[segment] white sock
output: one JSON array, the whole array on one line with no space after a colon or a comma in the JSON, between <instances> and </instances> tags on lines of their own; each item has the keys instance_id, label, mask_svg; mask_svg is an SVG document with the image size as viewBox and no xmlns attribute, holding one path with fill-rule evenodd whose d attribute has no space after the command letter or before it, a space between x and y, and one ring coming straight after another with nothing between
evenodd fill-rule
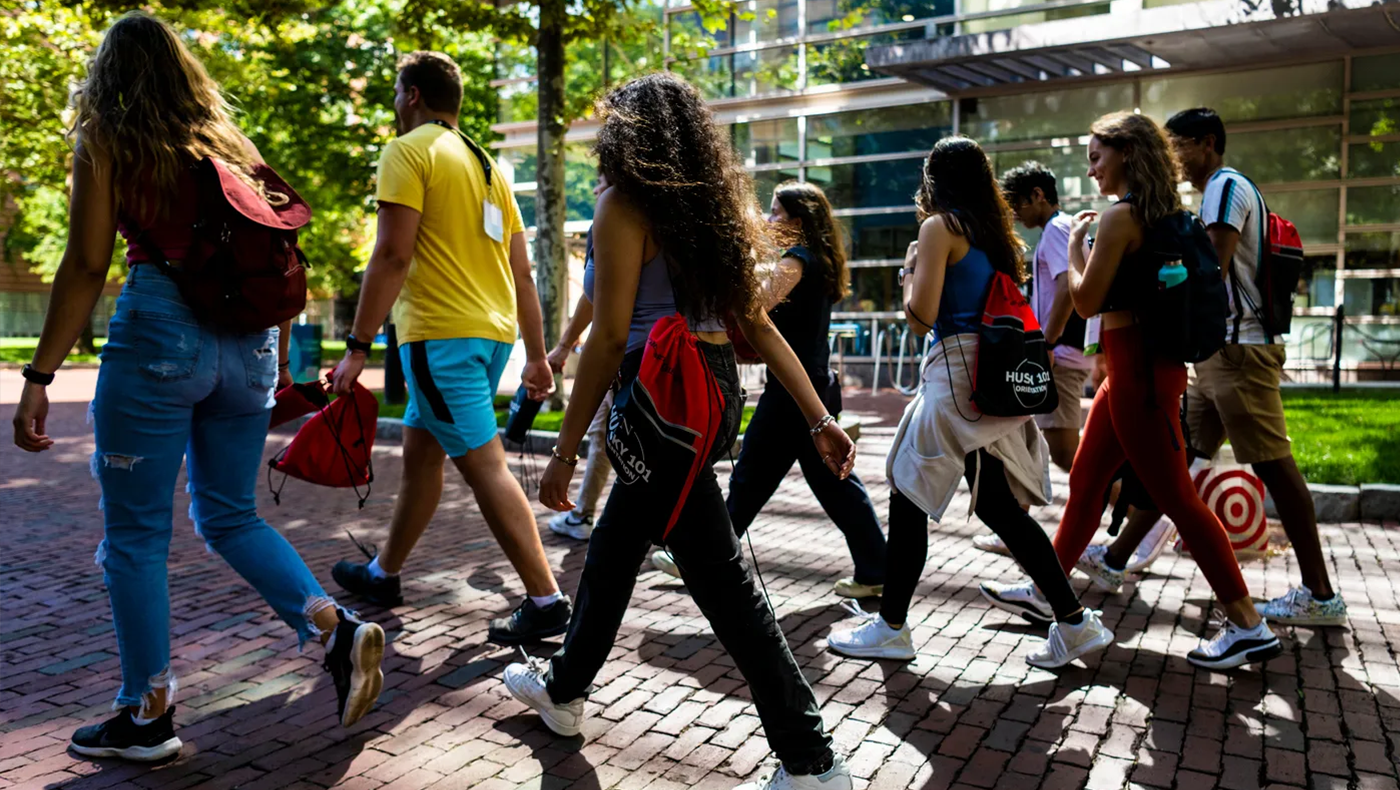
<instances>
[{"instance_id":1,"label":"white sock","mask_svg":"<svg viewBox=\"0 0 1400 790\"><path fill-rule=\"evenodd\" d=\"M391 574L383 570L380 566L377 555L367 567L370 574L376 579L382 579L390 577L398 576L398 574Z\"/></svg>"},{"instance_id":2,"label":"white sock","mask_svg":"<svg viewBox=\"0 0 1400 790\"><path fill-rule=\"evenodd\" d=\"M546 609L562 598L562 593L558 591L545 596L529 596L532 602L540 609Z\"/></svg>"}]
</instances>

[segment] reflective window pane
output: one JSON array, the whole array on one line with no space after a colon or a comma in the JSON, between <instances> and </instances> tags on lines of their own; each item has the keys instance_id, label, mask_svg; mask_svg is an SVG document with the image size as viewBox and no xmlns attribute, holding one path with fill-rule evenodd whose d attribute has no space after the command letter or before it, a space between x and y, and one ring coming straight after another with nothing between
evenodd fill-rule
<instances>
[{"instance_id":1,"label":"reflective window pane","mask_svg":"<svg viewBox=\"0 0 1400 790\"><path fill-rule=\"evenodd\" d=\"M1353 58L1352 63L1351 89L1357 92L1400 88L1400 52L1392 54Z\"/></svg>"},{"instance_id":2,"label":"reflective window pane","mask_svg":"<svg viewBox=\"0 0 1400 790\"><path fill-rule=\"evenodd\" d=\"M809 45L807 49L807 85L812 86L859 82L888 76L871 70L865 63L865 50L870 47L923 38L924 30L919 29L887 33L873 36L841 39L825 43Z\"/></svg>"},{"instance_id":3,"label":"reflective window pane","mask_svg":"<svg viewBox=\"0 0 1400 790\"><path fill-rule=\"evenodd\" d=\"M966 21L962 23L962 32L970 34L1012 29L1020 26L1058 20L1105 15L1110 12L1110 3L1105 2L1100 4L1082 5L1016 14L1010 12L1006 15ZM961 13L971 13L992 10L1009 10L1028 5L1042 5L1041 0L1014 0L1010 3L999 0L965 0L961 5Z\"/></svg>"},{"instance_id":4,"label":"reflective window pane","mask_svg":"<svg viewBox=\"0 0 1400 790\"><path fill-rule=\"evenodd\" d=\"M498 89L498 123L511 123L535 120L538 116L538 98L535 82L523 82L503 86Z\"/></svg>"},{"instance_id":5,"label":"reflective window pane","mask_svg":"<svg viewBox=\"0 0 1400 790\"><path fill-rule=\"evenodd\" d=\"M703 50L731 47L733 44L728 23L722 24L712 29L707 29L705 22L699 12L694 12L672 15L670 19L671 47L677 56L684 54L698 54Z\"/></svg>"},{"instance_id":6,"label":"reflective window pane","mask_svg":"<svg viewBox=\"0 0 1400 790\"><path fill-rule=\"evenodd\" d=\"M1349 151L1348 175L1352 178L1387 177L1400 177L1400 142L1351 144ZM1395 219L1400 222L1400 216Z\"/></svg>"},{"instance_id":7,"label":"reflective window pane","mask_svg":"<svg viewBox=\"0 0 1400 790\"><path fill-rule=\"evenodd\" d=\"M1347 235L1345 246L1346 250L1346 268L1351 269L1400 269L1400 232L1378 232L1376 233L1351 233Z\"/></svg>"},{"instance_id":8,"label":"reflective window pane","mask_svg":"<svg viewBox=\"0 0 1400 790\"><path fill-rule=\"evenodd\" d=\"M728 54L677 62L673 68L697 87L707 99L754 96L779 91L796 89L798 77L798 51L796 47L777 48Z\"/></svg>"},{"instance_id":9,"label":"reflective window pane","mask_svg":"<svg viewBox=\"0 0 1400 790\"><path fill-rule=\"evenodd\" d=\"M736 149L749 165L773 164L783 161L796 161L799 157L798 121L795 117L735 124L732 128L732 138Z\"/></svg>"},{"instance_id":10,"label":"reflective window pane","mask_svg":"<svg viewBox=\"0 0 1400 790\"><path fill-rule=\"evenodd\" d=\"M534 194L517 194L516 199L521 212L523 225L528 228L536 226L536 199Z\"/></svg>"},{"instance_id":11,"label":"reflective window pane","mask_svg":"<svg viewBox=\"0 0 1400 790\"><path fill-rule=\"evenodd\" d=\"M1335 300L1336 256L1330 255L1310 256L1305 259L1304 270L1300 279L1299 291L1295 299L1295 308L1324 307L1334 307Z\"/></svg>"},{"instance_id":12,"label":"reflective window pane","mask_svg":"<svg viewBox=\"0 0 1400 790\"><path fill-rule=\"evenodd\" d=\"M1343 62L1339 60L1300 66L1221 74L1143 79L1141 85L1141 111L1159 122L1164 122L1173 114L1185 108L1205 106L1215 109L1226 123L1322 115L1340 114L1342 106Z\"/></svg>"},{"instance_id":13,"label":"reflective window pane","mask_svg":"<svg viewBox=\"0 0 1400 790\"><path fill-rule=\"evenodd\" d=\"M806 7L809 34L823 34L845 30L866 28L879 25L950 15L954 13L955 5L953 0L896 0L888 2L853 2L849 0L808 0Z\"/></svg>"},{"instance_id":14,"label":"reflective window pane","mask_svg":"<svg viewBox=\"0 0 1400 790\"><path fill-rule=\"evenodd\" d=\"M1353 101L1351 105L1349 132L1354 135L1369 135L1373 136L1390 135L1400 133L1400 98L1387 98L1373 100Z\"/></svg>"},{"instance_id":15,"label":"reflective window pane","mask_svg":"<svg viewBox=\"0 0 1400 790\"><path fill-rule=\"evenodd\" d=\"M1226 162L1259 184L1340 179L1341 126L1324 126L1232 134L1227 133Z\"/></svg>"},{"instance_id":16,"label":"reflective window pane","mask_svg":"<svg viewBox=\"0 0 1400 790\"><path fill-rule=\"evenodd\" d=\"M1383 224L1395 223L1400 220L1400 185L1371 187L1352 187L1348 189L1347 206L1347 221L1348 225Z\"/></svg>"},{"instance_id":17,"label":"reflective window pane","mask_svg":"<svg viewBox=\"0 0 1400 790\"><path fill-rule=\"evenodd\" d=\"M922 180L922 160L912 159L807 168L807 180L823 187L834 208L908 207L912 205L914 196Z\"/></svg>"},{"instance_id":18,"label":"reflective window pane","mask_svg":"<svg viewBox=\"0 0 1400 790\"><path fill-rule=\"evenodd\" d=\"M1124 83L1071 90L964 100L962 104L962 133L983 143L987 143L1057 137L1077 137L1088 134L1089 124L1106 113L1132 108L1133 94L1132 85Z\"/></svg>"},{"instance_id":19,"label":"reflective window pane","mask_svg":"<svg viewBox=\"0 0 1400 790\"><path fill-rule=\"evenodd\" d=\"M1294 223L1305 245L1322 244L1336 244L1338 239L1338 212L1340 191L1336 189L1281 192L1266 192L1265 197L1269 209Z\"/></svg>"},{"instance_id":20,"label":"reflective window pane","mask_svg":"<svg viewBox=\"0 0 1400 790\"><path fill-rule=\"evenodd\" d=\"M734 12L734 40L736 44L754 43L794 37L799 34L798 0L749 0L736 4Z\"/></svg>"},{"instance_id":21,"label":"reflective window pane","mask_svg":"<svg viewBox=\"0 0 1400 790\"><path fill-rule=\"evenodd\" d=\"M752 174L755 188L755 195L761 212L766 216L771 206L773 193L777 186L784 182L798 179L798 171L795 167L776 170L759 171Z\"/></svg>"},{"instance_id":22,"label":"reflective window pane","mask_svg":"<svg viewBox=\"0 0 1400 790\"><path fill-rule=\"evenodd\" d=\"M597 162L590 145L574 143L566 146L565 157L565 183L566 221L592 220L595 202L593 190L597 180Z\"/></svg>"},{"instance_id":23,"label":"reflective window pane","mask_svg":"<svg viewBox=\"0 0 1400 790\"><path fill-rule=\"evenodd\" d=\"M1400 278L1379 278L1377 279L1349 279L1344 282L1344 308L1347 316L1400 316Z\"/></svg>"},{"instance_id":24,"label":"reflective window pane","mask_svg":"<svg viewBox=\"0 0 1400 790\"><path fill-rule=\"evenodd\" d=\"M807 119L808 159L817 159L930 150L935 142L952 131L952 109L950 101L811 116Z\"/></svg>"},{"instance_id":25,"label":"reflective window pane","mask_svg":"<svg viewBox=\"0 0 1400 790\"><path fill-rule=\"evenodd\" d=\"M1085 175L1087 168L1087 147L1075 145L1059 147L997 152L990 154L994 172L998 177L1010 170L1027 162L1035 161L1050 169L1056 177L1056 189L1062 201L1073 198L1083 198L1097 197L1097 188L1094 182Z\"/></svg>"},{"instance_id":26,"label":"reflective window pane","mask_svg":"<svg viewBox=\"0 0 1400 790\"><path fill-rule=\"evenodd\" d=\"M853 260L897 259L902 261L909 243L917 239L919 226L914 211L900 213L850 217L840 217L849 247L848 257Z\"/></svg>"},{"instance_id":27,"label":"reflective window pane","mask_svg":"<svg viewBox=\"0 0 1400 790\"><path fill-rule=\"evenodd\" d=\"M887 311L896 311L902 309L901 300L902 295L897 278L898 267L880 267L876 268L851 268L851 293L835 307L835 311L860 311L864 312Z\"/></svg>"}]
</instances>

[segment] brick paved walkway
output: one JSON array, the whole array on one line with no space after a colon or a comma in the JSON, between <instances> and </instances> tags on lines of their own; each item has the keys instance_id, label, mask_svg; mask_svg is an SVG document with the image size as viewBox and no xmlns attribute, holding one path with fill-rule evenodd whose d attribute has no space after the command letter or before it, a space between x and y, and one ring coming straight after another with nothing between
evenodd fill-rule
<instances>
[{"instance_id":1,"label":"brick paved walkway","mask_svg":"<svg viewBox=\"0 0 1400 790\"><path fill-rule=\"evenodd\" d=\"M64 751L71 730L104 717L118 683L118 662L104 588L91 558L101 532L97 489L87 472L91 442L80 404L56 404L49 432L61 438L55 450L39 458L0 448L0 638L0 787L393 788L726 788L772 764L745 687L681 587L655 571L643 571L620 640L597 683L584 740L558 740L504 690L497 676L511 653L484 643L487 618L507 612L523 592L459 482L450 482L440 515L407 569L404 608L362 610L390 633L385 690L377 709L349 731L336 726L333 691L314 647L299 656L293 635L220 559L206 553L183 515L188 497L179 494L170 578L182 756L158 768L76 760ZM759 562L782 625L822 702L826 722L864 787L999 788L1396 788L1400 730L1400 603L1400 528L1371 524L1324 527L1324 538L1352 617L1350 629L1285 631L1287 654L1259 670L1215 674L1190 668L1182 657L1207 628L1210 590L1192 562L1167 553L1148 578L1117 596L1087 593L1121 642L1083 667L1052 673L1030 669L1022 660L1040 636L981 602L974 582L1013 574L1011 562L971 548L981 524L964 521L965 497L932 535L928 567L910 616L920 657L910 665L844 660L824 650L824 636L842 616L829 585L850 570L844 544L793 475L751 531ZM289 482L282 507L265 509L331 590L330 565L354 554L344 528L372 541L382 540L399 474L396 448L380 448L376 494L362 512L351 495ZM1244 569L1255 595L1278 595L1296 575L1286 555ZM575 587L585 549L546 533L545 545L567 591ZM858 463L883 513L889 489L881 483L884 442L867 434ZM1052 506L1038 514L1049 524L1059 513Z\"/></svg>"}]
</instances>

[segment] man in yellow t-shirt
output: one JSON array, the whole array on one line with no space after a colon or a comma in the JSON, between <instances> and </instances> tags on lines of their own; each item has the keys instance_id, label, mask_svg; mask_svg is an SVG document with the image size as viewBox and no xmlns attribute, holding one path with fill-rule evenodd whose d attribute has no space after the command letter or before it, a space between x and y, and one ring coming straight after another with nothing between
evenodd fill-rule
<instances>
[{"instance_id":1,"label":"man in yellow t-shirt","mask_svg":"<svg viewBox=\"0 0 1400 790\"><path fill-rule=\"evenodd\" d=\"M544 554L533 512L523 490L508 468L495 417L494 396L517 334L517 316L528 356L523 381L531 397L540 401L553 391L554 378L546 358L541 311L528 260L523 223L509 183L482 148L456 128L462 97L461 73L451 59L439 53L415 52L403 59L395 85L395 112L399 136L382 152L378 180L378 238L364 278L346 356L335 372L335 391L346 394L363 369L371 338L392 307L410 399L404 417L404 469L389 535L383 552L366 563L339 562L331 574L343 588L387 607L402 604L398 574L434 514L442 494L444 460L450 457L472 490L487 523L523 581L528 596L510 617L492 621L488 635L495 641L512 644L564 633L570 620L571 602L560 592Z\"/></svg>"}]
</instances>

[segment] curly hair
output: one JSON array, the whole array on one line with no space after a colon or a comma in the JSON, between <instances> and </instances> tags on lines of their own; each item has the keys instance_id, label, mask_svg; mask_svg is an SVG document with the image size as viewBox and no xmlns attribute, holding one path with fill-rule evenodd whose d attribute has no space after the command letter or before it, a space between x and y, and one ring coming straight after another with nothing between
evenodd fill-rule
<instances>
[{"instance_id":1,"label":"curly hair","mask_svg":"<svg viewBox=\"0 0 1400 790\"><path fill-rule=\"evenodd\" d=\"M1034 189L1040 188L1045 199L1051 206L1060 203L1057 188L1057 180L1054 171L1037 161L1029 160L1003 174L1000 181L1003 192L1008 201L1031 201Z\"/></svg>"},{"instance_id":2,"label":"curly hair","mask_svg":"<svg viewBox=\"0 0 1400 790\"><path fill-rule=\"evenodd\" d=\"M1178 168L1165 134L1155 121L1146 116L1127 112L1118 112L1101 117L1090 126L1090 133L1103 144L1122 153L1126 185L1132 198L1131 205L1134 217L1145 227L1150 227L1165 217L1178 212L1183 208L1177 188L1176 175Z\"/></svg>"},{"instance_id":3,"label":"curly hair","mask_svg":"<svg viewBox=\"0 0 1400 790\"><path fill-rule=\"evenodd\" d=\"M809 182L788 181L780 184L773 194L789 217L799 221L801 228L801 242L822 265L827 292L833 302L839 302L849 293L850 279L841 227L834 219L829 199L820 188Z\"/></svg>"},{"instance_id":4,"label":"curly hair","mask_svg":"<svg viewBox=\"0 0 1400 790\"><path fill-rule=\"evenodd\" d=\"M139 212L163 214L177 197L177 177L183 168L205 157L219 158L250 185L262 190L252 176L255 159L231 118L230 109L218 85L169 25L146 13L136 10L122 15L108 29L88 65L86 78L75 87L70 101L75 111L72 127L68 131L69 140L89 140L109 154L119 201L135 196Z\"/></svg>"},{"instance_id":5,"label":"curly hair","mask_svg":"<svg viewBox=\"0 0 1400 790\"><path fill-rule=\"evenodd\" d=\"M596 103L601 125L594 147L601 171L611 186L627 196L648 222L651 235L660 246L674 281L678 309L690 317L761 316L762 309L754 262L768 245L763 221L754 202L753 183L724 132L715 125L711 112L695 87L671 72L657 72L631 80L609 92Z\"/></svg>"},{"instance_id":6,"label":"curly hair","mask_svg":"<svg viewBox=\"0 0 1400 790\"><path fill-rule=\"evenodd\" d=\"M1014 217L985 153L975 141L961 135L942 138L934 145L924 164L923 180L915 199L919 222L935 215L943 215L950 228L983 251L994 268L1009 275L1019 284L1026 280L1026 271L1023 256L1024 244L1014 230Z\"/></svg>"}]
</instances>

